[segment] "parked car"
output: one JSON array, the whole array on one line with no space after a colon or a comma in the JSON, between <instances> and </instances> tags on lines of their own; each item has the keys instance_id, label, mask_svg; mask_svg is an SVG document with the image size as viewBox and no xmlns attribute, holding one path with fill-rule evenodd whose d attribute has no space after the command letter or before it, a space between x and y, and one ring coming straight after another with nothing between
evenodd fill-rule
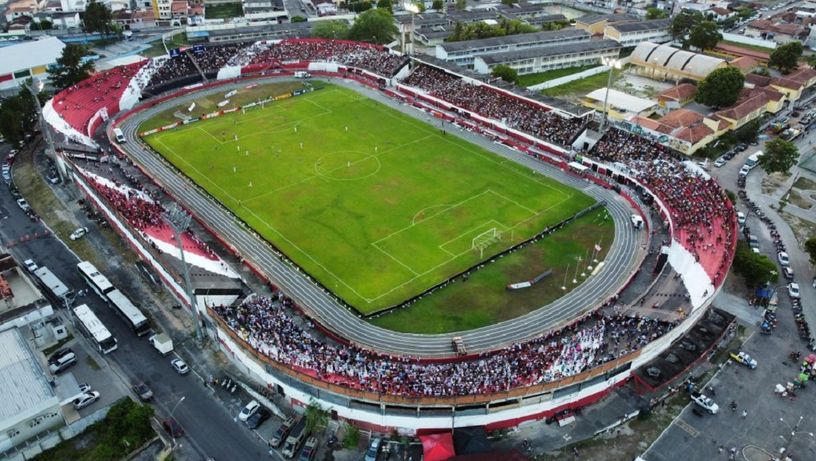
<instances>
[{"instance_id":1,"label":"parked car","mask_svg":"<svg viewBox=\"0 0 816 461\"><path fill-rule=\"evenodd\" d=\"M691 399L694 403L710 413L711 414L716 414L719 409L718 405L710 398L698 392L695 391L691 393Z\"/></svg>"},{"instance_id":2,"label":"parked car","mask_svg":"<svg viewBox=\"0 0 816 461\"><path fill-rule=\"evenodd\" d=\"M24 198L21 198L16 200L17 205L25 212L28 212L31 208L30 206Z\"/></svg>"},{"instance_id":3,"label":"parked car","mask_svg":"<svg viewBox=\"0 0 816 461\"><path fill-rule=\"evenodd\" d=\"M248 418L257 412L261 406L260 403L255 400L253 400L246 404L245 406L238 415L238 419L243 422L246 422Z\"/></svg>"},{"instance_id":4,"label":"parked car","mask_svg":"<svg viewBox=\"0 0 816 461\"><path fill-rule=\"evenodd\" d=\"M23 263L27 270L32 273L38 269L38 265L31 259L26 259Z\"/></svg>"},{"instance_id":5,"label":"parked car","mask_svg":"<svg viewBox=\"0 0 816 461\"><path fill-rule=\"evenodd\" d=\"M49 367L49 371L54 374L58 374L64 371L68 368L76 364L76 354L69 348L64 348L57 351L48 359Z\"/></svg>"},{"instance_id":6,"label":"parked car","mask_svg":"<svg viewBox=\"0 0 816 461\"><path fill-rule=\"evenodd\" d=\"M79 239L86 235L88 232L88 228L84 227L79 227L70 234L69 238L74 241Z\"/></svg>"},{"instance_id":7,"label":"parked car","mask_svg":"<svg viewBox=\"0 0 816 461\"><path fill-rule=\"evenodd\" d=\"M741 176L745 177L750 173L751 169L749 166L745 165L742 166L739 172L739 176Z\"/></svg>"},{"instance_id":8,"label":"parked car","mask_svg":"<svg viewBox=\"0 0 816 461\"><path fill-rule=\"evenodd\" d=\"M742 212L736 212L738 223L740 226L744 226L746 222L746 215Z\"/></svg>"},{"instance_id":9,"label":"parked car","mask_svg":"<svg viewBox=\"0 0 816 461\"><path fill-rule=\"evenodd\" d=\"M381 439L378 437L374 437L371 441L365 455L364 461L376 461L379 453L381 443Z\"/></svg>"},{"instance_id":10,"label":"parked car","mask_svg":"<svg viewBox=\"0 0 816 461\"><path fill-rule=\"evenodd\" d=\"M755 369L757 366L757 361L748 354L741 351L736 353L732 352L730 354L731 359L738 363L746 366L751 369Z\"/></svg>"},{"instance_id":11,"label":"parked car","mask_svg":"<svg viewBox=\"0 0 816 461\"><path fill-rule=\"evenodd\" d=\"M791 282L794 278L794 273L790 266L784 266L782 269L782 273L785 278Z\"/></svg>"},{"instance_id":12,"label":"parked car","mask_svg":"<svg viewBox=\"0 0 816 461\"><path fill-rule=\"evenodd\" d=\"M781 266L789 266L789 257L787 253L783 251L778 253L778 260Z\"/></svg>"},{"instance_id":13,"label":"parked car","mask_svg":"<svg viewBox=\"0 0 816 461\"><path fill-rule=\"evenodd\" d=\"M149 401L153 396L153 392L144 382L140 382L133 385L132 389L137 396L143 401Z\"/></svg>"},{"instance_id":14,"label":"parked car","mask_svg":"<svg viewBox=\"0 0 816 461\"><path fill-rule=\"evenodd\" d=\"M171 359L171 365L178 374L182 375L186 375L190 371L187 365L182 359L178 358Z\"/></svg>"},{"instance_id":15,"label":"parked car","mask_svg":"<svg viewBox=\"0 0 816 461\"><path fill-rule=\"evenodd\" d=\"M184 430L177 421L173 418L169 418L162 421L162 426L165 431L174 438L178 438L184 436Z\"/></svg>"},{"instance_id":16,"label":"parked car","mask_svg":"<svg viewBox=\"0 0 816 461\"><path fill-rule=\"evenodd\" d=\"M727 158L726 160L725 156L721 156L714 161L714 166L718 168L722 167L723 166L727 163Z\"/></svg>"},{"instance_id":17,"label":"parked car","mask_svg":"<svg viewBox=\"0 0 816 461\"><path fill-rule=\"evenodd\" d=\"M793 298L797 299L801 296L800 292L800 288L798 284L798 283L793 282L789 284L788 285L788 289L790 297Z\"/></svg>"},{"instance_id":18,"label":"parked car","mask_svg":"<svg viewBox=\"0 0 816 461\"><path fill-rule=\"evenodd\" d=\"M317 450L317 444L318 442L316 437L312 436L307 439L298 459L298 461L313 461L315 458Z\"/></svg>"},{"instance_id":19,"label":"parked car","mask_svg":"<svg viewBox=\"0 0 816 461\"><path fill-rule=\"evenodd\" d=\"M249 429L256 429L271 416L271 412L264 407L260 407L257 411L246 420L246 424Z\"/></svg>"},{"instance_id":20,"label":"parked car","mask_svg":"<svg viewBox=\"0 0 816 461\"><path fill-rule=\"evenodd\" d=\"M296 419L293 415L284 421L278 428L269 440L270 445L275 448L279 447L286 438L291 428L295 425Z\"/></svg>"},{"instance_id":21,"label":"parked car","mask_svg":"<svg viewBox=\"0 0 816 461\"><path fill-rule=\"evenodd\" d=\"M73 402L74 407L77 411L90 405L99 399L100 395L99 391L89 391L74 399Z\"/></svg>"}]
</instances>

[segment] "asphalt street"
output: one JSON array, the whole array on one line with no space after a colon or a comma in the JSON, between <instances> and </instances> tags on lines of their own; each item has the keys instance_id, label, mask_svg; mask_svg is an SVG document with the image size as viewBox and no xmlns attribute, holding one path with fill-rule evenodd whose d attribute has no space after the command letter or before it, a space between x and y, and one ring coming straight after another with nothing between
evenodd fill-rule
<instances>
[{"instance_id":1,"label":"asphalt street","mask_svg":"<svg viewBox=\"0 0 816 461\"><path fill-rule=\"evenodd\" d=\"M136 337L120 318L99 298L92 293L77 299L77 303L87 303L118 340L119 349L103 358L123 381L126 387L137 381L144 381L154 390L155 398L153 403L157 408L157 418L166 417L183 396L184 400L176 409L174 415L188 435L179 441L181 449L177 458L195 460L212 457L218 460L267 458L265 447L243 425L233 421L234 415L228 414L225 408L214 399L211 392L196 373L180 376L172 370L169 362L172 357L163 357L143 338ZM22 237L45 233L46 229L40 221L33 222L18 208L7 188L0 188L0 242L19 262L31 258L52 270L57 277L76 291L87 287L76 270L77 258L60 240L52 236L28 240L24 243L18 243ZM86 238L94 239L95 246L102 247L108 245L90 223L79 221L92 230ZM195 372L206 377L206 372L182 352L183 357ZM131 283L141 283L139 276L132 278ZM4 158L7 150L2 150L0 156Z\"/></svg>"},{"instance_id":2,"label":"asphalt street","mask_svg":"<svg viewBox=\"0 0 816 461\"><path fill-rule=\"evenodd\" d=\"M181 97L169 103L158 105L137 114L125 121L121 127L130 141L122 146L135 161L140 164L173 196L210 228L232 245L233 249L291 297L312 317L329 329L353 342L376 350L415 356L448 356L453 353L450 335L420 335L394 332L377 327L359 318L348 308L339 303L332 295L315 284L295 266L281 260L273 249L255 233L241 225L230 212L184 178L172 167L140 142L136 133L139 123L171 105L199 97L199 93ZM609 212L616 224L614 242L607 256L605 268L570 293L547 306L521 317L460 334L470 352L479 352L531 338L572 320L612 296L637 268L644 255L645 235L634 231L629 221L631 210L628 204L615 193L575 178L555 168L469 132L453 130L453 133L505 157L581 190L599 200L606 200ZM422 116L414 109L397 103L375 92L337 80L333 80L414 117ZM204 92L221 92L247 85L240 83L218 87Z\"/></svg>"}]
</instances>

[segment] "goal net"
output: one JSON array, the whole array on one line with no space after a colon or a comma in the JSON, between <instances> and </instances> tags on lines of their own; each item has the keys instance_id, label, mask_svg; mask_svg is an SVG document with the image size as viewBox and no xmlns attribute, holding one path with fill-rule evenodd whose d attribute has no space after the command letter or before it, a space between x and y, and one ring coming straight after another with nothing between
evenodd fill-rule
<instances>
[{"instance_id":1,"label":"goal net","mask_svg":"<svg viewBox=\"0 0 816 461\"><path fill-rule=\"evenodd\" d=\"M490 246L500 241L502 233L494 227L476 236L472 239L472 245L471 249L480 252L480 258L483 258L484 250Z\"/></svg>"}]
</instances>

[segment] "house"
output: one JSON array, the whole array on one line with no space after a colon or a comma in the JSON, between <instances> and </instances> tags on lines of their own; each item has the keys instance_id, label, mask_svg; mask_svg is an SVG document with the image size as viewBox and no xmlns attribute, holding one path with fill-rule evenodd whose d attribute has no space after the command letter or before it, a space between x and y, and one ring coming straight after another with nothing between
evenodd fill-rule
<instances>
[{"instance_id":1,"label":"house","mask_svg":"<svg viewBox=\"0 0 816 461\"><path fill-rule=\"evenodd\" d=\"M775 41L777 43L781 44L793 41L803 41L808 35L810 30L806 27L801 25L788 23L776 23L770 20L764 19L759 19L749 22L745 29L744 35L751 37Z\"/></svg>"},{"instance_id":2,"label":"house","mask_svg":"<svg viewBox=\"0 0 816 461\"><path fill-rule=\"evenodd\" d=\"M46 11L35 14L35 22L39 23L44 20L51 22L54 29L61 29L78 28L81 26L81 22L79 12L75 11ZM36 29L38 26L31 26Z\"/></svg>"},{"instance_id":3,"label":"house","mask_svg":"<svg viewBox=\"0 0 816 461\"><path fill-rule=\"evenodd\" d=\"M8 4L5 14L6 21L10 23L16 19L24 16L33 18L35 14L41 11L45 6L44 2L36 0L18 0Z\"/></svg>"},{"instance_id":4,"label":"house","mask_svg":"<svg viewBox=\"0 0 816 461\"><path fill-rule=\"evenodd\" d=\"M673 110L683 106L694 100L697 92L697 87L690 83L683 83L681 84L667 89L658 94L658 105L662 108Z\"/></svg>"},{"instance_id":5,"label":"house","mask_svg":"<svg viewBox=\"0 0 816 461\"><path fill-rule=\"evenodd\" d=\"M683 79L702 80L716 69L727 67L727 62L723 59L679 49L665 44L661 45L649 42L643 42L636 47L630 56L630 62L634 67L635 73L657 80L679 81Z\"/></svg>"},{"instance_id":6,"label":"house","mask_svg":"<svg viewBox=\"0 0 816 461\"><path fill-rule=\"evenodd\" d=\"M665 43L673 40L670 31L672 20L668 19L662 19L632 22L625 22L608 24L604 30L604 38L617 41L623 47L633 47L642 42Z\"/></svg>"},{"instance_id":7,"label":"house","mask_svg":"<svg viewBox=\"0 0 816 461\"><path fill-rule=\"evenodd\" d=\"M772 79L769 86L775 90L785 94L788 100L793 101L797 101L801 97L804 90L813 86L816 82L816 70L806 66L786 76L777 77Z\"/></svg>"},{"instance_id":8,"label":"house","mask_svg":"<svg viewBox=\"0 0 816 461\"><path fill-rule=\"evenodd\" d=\"M739 69L743 74L747 74L751 72L755 69L760 66L759 62L755 59L751 57L747 56L742 56L732 60L728 62L729 67L733 67Z\"/></svg>"},{"instance_id":9,"label":"house","mask_svg":"<svg viewBox=\"0 0 816 461\"><path fill-rule=\"evenodd\" d=\"M693 111L681 108L670 112L657 120L641 116L633 118L630 122L638 126L645 132L656 138L659 142L687 155L691 155L727 131L728 124Z\"/></svg>"},{"instance_id":10,"label":"house","mask_svg":"<svg viewBox=\"0 0 816 461\"><path fill-rule=\"evenodd\" d=\"M706 15L716 22L722 22L735 16L736 12L720 7L713 7L705 12Z\"/></svg>"},{"instance_id":11,"label":"house","mask_svg":"<svg viewBox=\"0 0 816 461\"><path fill-rule=\"evenodd\" d=\"M752 121L758 118L767 112L776 113L783 107L786 97L783 93L767 88L758 87L751 89L747 88L743 89L737 102L731 107L720 110L715 113L715 118L726 122L731 130L735 130Z\"/></svg>"}]
</instances>

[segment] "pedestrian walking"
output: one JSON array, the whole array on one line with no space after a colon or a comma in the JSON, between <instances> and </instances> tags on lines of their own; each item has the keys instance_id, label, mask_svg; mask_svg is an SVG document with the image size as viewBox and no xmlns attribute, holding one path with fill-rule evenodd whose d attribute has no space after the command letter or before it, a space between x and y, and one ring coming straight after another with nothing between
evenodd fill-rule
<instances>
[{"instance_id":1,"label":"pedestrian walking","mask_svg":"<svg viewBox=\"0 0 816 461\"><path fill-rule=\"evenodd\" d=\"M748 414L746 410L743 410L742 413L742 417L745 418L746 418Z\"/></svg>"}]
</instances>

